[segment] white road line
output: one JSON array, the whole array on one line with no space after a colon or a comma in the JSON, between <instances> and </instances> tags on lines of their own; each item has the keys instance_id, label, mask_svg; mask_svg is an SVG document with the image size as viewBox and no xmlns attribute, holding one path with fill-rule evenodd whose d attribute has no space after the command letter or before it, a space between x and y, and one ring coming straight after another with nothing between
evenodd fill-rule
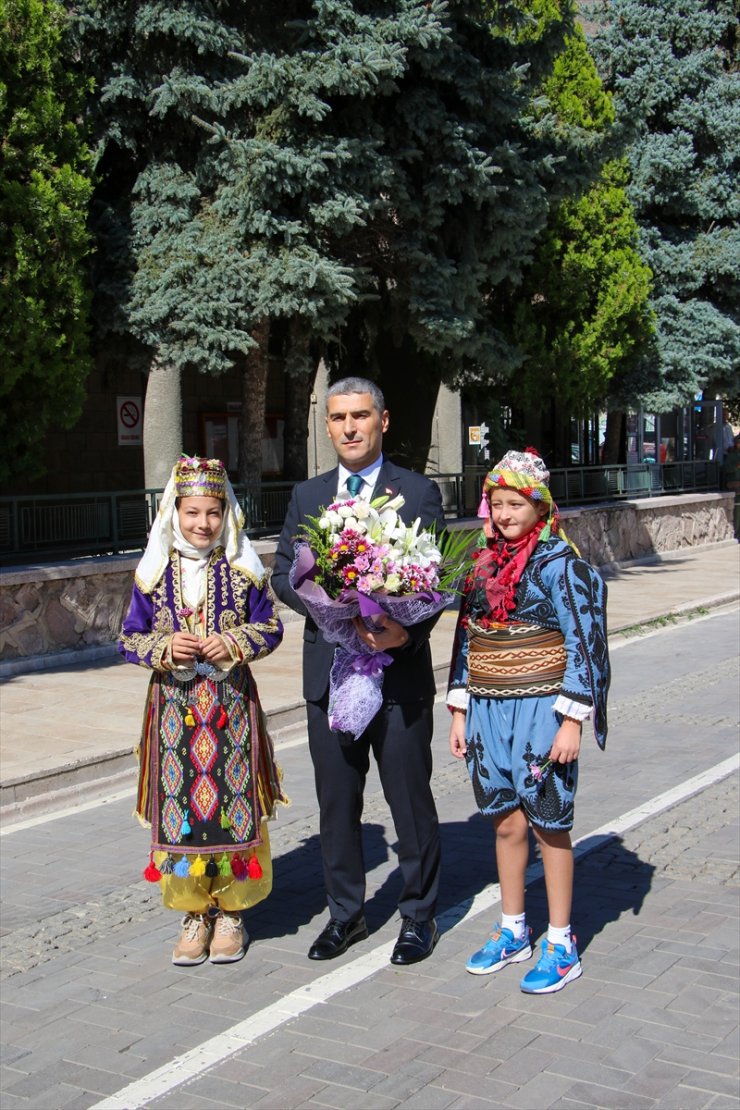
<instances>
[{"instance_id":1,"label":"white road line","mask_svg":"<svg viewBox=\"0 0 740 1110\"><path fill-rule=\"evenodd\" d=\"M0 837L23 831L66 817L79 815L81 813L128 798L133 797L136 793L136 787L132 786L101 798L75 803L60 810L25 819L0 827Z\"/></svg>"},{"instance_id":2,"label":"white road line","mask_svg":"<svg viewBox=\"0 0 740 1110\"><path fill-rule=\"evenodd\" d=\"M282 999L206 1041L94 1105L90 1110L137 1110L200 1075L289 1021L367 979L387 965L395 941L390 941L358 957L351 962L290 993ZM610 840L728 776L740 767L740 756L735 755L579 838L574 845L576 858L582 857ZM458 904L437 918L442 931L449 931L460 921L488 911L500 901L499 885L493 886L477 895L471 903ZM527 870L527 881L532 882L542 875L542 865L539 861Z\"/></svg>"}]
</instances>

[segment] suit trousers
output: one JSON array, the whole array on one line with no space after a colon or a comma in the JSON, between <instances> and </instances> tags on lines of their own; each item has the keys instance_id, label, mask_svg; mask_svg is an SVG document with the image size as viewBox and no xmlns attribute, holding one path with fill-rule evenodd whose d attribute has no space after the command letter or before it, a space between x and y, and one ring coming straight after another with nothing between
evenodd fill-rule
<instances>
[{"instance_id":1,"label":"suit trousers","mask_svg":"<svg viewBox=\"0 0 740 1110\"><path fill-rule=\"evenodd\" d=\"M398 844L397 851L402 880L399 908L401 914L423 922L434 916L438 894L441 856L438 818L430 784L432 768L433 701L385 703L361 737L355 740L329 729L327 717L327 698L320 703L307 702L308 733L320 813L320 837L324 879L331 916L347 923L363 911L366 885L361 826L363 796L371 749L377 764L381 783L393 820Z\"/></svg>"}]
</instances>

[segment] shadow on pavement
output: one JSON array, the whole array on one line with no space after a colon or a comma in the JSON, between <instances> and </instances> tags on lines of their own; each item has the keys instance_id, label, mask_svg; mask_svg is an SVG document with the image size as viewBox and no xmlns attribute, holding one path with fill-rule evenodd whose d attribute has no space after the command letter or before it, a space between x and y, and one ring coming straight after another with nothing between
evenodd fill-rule
<instances>
[{"instance_id":1,"label":"shadow on pavement","mask_svg":"<svg viewBox=\"0 0 740 1110\"><path fill-rule=\"evenodd\" d=\"M600 837L597 848L576 860L574 902L572 919L581 952L585 950L592 939L627 912L637 916L652 885L655 866L645 863L617 837L604 844ZM327 912L321 866L318 834L310 836L294 849L274 859L274 890L267 900L250 910L245 917L252 939L273 939L294 933L315 919L318 926L325 921ZM466 821L441 823L443 865L438 915L460 906L456 919L462 919L476 896L497 880L491 820L474 813ZM395 843L387 843L385 825L369 823L363 825L363 846L367 875L391 861L391 870L366 900L365 911L371 935L396 915L401 880L395 860ZM546 933L548 919L544 880L540 878L527 884L527 918L535 938ZM534 839L530 835L530 864L538 859ZM579 846L588 849L588 837Z\"/></svg>"},{"instance_id":2,"label":"shadow on pavement","mask_svg":"<svg viewBox=\"0 0 740 1110\"><path fill-rule=\"evenodd\" d=\"M617 921L625 914L638 916L652 885L655 869L654 865L647 863L625 846L620 837L615 838L576 861L572 921L574 932L577 936L579 952L584 952L594 937L598 936L609 924ZM544 879L539 879L527 887L527 908L528 922L534 930L533 936L545 935L548 921ZM579 849L588 848L589 837L579 843Z\"/></svg>"}]
</instances>

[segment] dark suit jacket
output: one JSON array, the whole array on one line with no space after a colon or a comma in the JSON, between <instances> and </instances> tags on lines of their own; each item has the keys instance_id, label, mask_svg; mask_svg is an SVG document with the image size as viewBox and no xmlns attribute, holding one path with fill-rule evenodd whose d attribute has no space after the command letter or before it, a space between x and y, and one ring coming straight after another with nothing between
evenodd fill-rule
<instances>
[{"instance_id":1,"label":"dark suit jacket","mask_svg":"<svg viewBox=\"0 0 740 1110\"><path fill-rule=\"evenodd\" d=\"M294 487L276 552L272 585L278 597L291 608L305 616L303 663L303 696L307 701L319 702L328 691L329 677L335 645L328 643L289 584L288 577L294 558L294 547L300 524L336 499L339 471L335 469L298 484ZM429 645L429 635L439 615L408 629L410 640L404 648L391 651L395 661L385 669L383 691L385 701L406 702L433 699L436 692ZM400 467L384 458L373 496L402 494L405 502L399 514L407 524L420 517L423 527L435 522L438 535L444 527L443 507L439 487L429 478Z\"/></svg>"}]
</instances>

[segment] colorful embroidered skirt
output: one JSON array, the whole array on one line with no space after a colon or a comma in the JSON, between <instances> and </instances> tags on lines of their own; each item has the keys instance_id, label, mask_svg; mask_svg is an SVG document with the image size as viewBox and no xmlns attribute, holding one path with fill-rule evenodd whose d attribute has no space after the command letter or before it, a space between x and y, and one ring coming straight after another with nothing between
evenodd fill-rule
<instances>
[{"instance_id":1,"label":"colorful embroidered skirt","mask_svg":"<svg viewBox=\"0 0 740 1110\"><path fill-rule=\"evenodd\" d=\"M168 673L154 675L149 687L141 745L137 815L152 828L152 855L147 877L161 878L165 904L192 912L201 912L193 900L227 909L240 909L259 901L269 893L272 873L266 822L278 802L286 802L253 678L247 666L232 670L225 680L217 682L205 676L183 683Z\"/></svg>"}]
</instances>

